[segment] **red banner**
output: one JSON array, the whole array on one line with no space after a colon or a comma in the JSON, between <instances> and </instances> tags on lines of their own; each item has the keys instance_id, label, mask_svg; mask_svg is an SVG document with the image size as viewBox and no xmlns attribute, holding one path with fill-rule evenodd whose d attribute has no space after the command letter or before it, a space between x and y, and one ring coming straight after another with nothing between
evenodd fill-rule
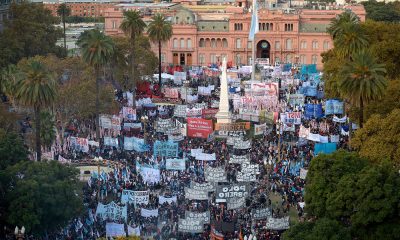
<instances>
[{"instance_id":1,"label":"red banner","mask_svg":"<svg viewBox=\"0 0 400 240\"><path fill-rule=\"evenodd\" d=\"M207 136L213 132L213 124L212 120L207 120L199 118L188 118L187 121L187 135L190 137L209 138Z\"/></svg>"},{"instance_id":2,"label":"red banner","mask_svg":"<svg viewBox=\"0 0 400 240\"><path fill-rule=\"evenodd\" d=\"M219 109L215 108L210 108L212 109L202 109L202 118L214 118L217 113L218 113Z\"/></svg>"}]
</instances>

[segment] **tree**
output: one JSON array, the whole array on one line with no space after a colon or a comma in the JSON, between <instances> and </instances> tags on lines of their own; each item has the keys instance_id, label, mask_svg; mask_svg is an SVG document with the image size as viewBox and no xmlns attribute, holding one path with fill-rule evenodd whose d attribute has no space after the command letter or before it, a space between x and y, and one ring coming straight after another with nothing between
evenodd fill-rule
<instances>
[{"instance_id":1,"label":"tree","mask_svg":"<svg viewBox=\"0 0 400 240\"><path fill-rule=\"evenodd\" d=\"M40 113L42 108L50 106L53 102L56 97L56 90L54 76L47 69L46 65L41 61L36 58L30 58L26 66L22 65L23 64L19 65L21 74L21 77L17 84L16 98L18 102L26 106L34 108L35 118L35 133L37 160L40 161L41 159L41 144L40 131L41 127L40 118Z\"/></svg>"},{"instance_id":2,"label":"tree","mask_svg":"<svg viewBox=\"0 0 400 240\"><path fill-rule=\"evenodd\" d=\"M384 94L387 83L385 77L386 70L383 64L378 64L374 56L369 51L361 51L353 55L353 60L346 62L340 73L342 77L339 87L342 92L345 99L349 100L351 104L355 105L359 107L359 124L361 128L363 127L364 105L372 100L380 99Z\"/></svg>"},{"instance_id":3,"label":"tree","mask_svg":"<svg viewBox=\"0 0 400 240\"><path fill-rule=\"evenodd\" d=\"M18 68L14 65L11 64L6 67L0 70L0 91L4 94L5 94L8 99L11 103L12 104L14 105L14 98L16 94L17 90L18 72Z\"/></svg>"},{"instance_id":4,"label":"tree","mask_svg":"<svg viewBox=\"0 0 400 240\"><path fill-rule=\"evenodd\" d=\"M344 59L352 58L353 54L360 52L368 46L368 38L363 29L359 24L351 24L349 23L342 26L341 33L334 38L335 51L337 51L338 55Z\"/></svg>"},{"instance_id":5,"label":"tree","mask_svg":"<svg viewBox=\"0 0 400 240\"><path fill-rule=\"evenodd\" d=\"M64 48L66 53L67 53L66 38L66 29L65 25L66 21L66 17L68 17L71 13L71 9L66 5L68 4L63 3L61 4L60 4L57 10L57 15L60 16L63 24L64 42Z\"/></svg>"},{"instance_id":6,"label":"tree","mask_svg":"<svg viewBox=\"0 0 400 240\"><path fill-rule=\"evenodd\" d=\"M126 34L129 39L130 37L131 51L131 56L130 63L131 71L130 76L133 86L133 92L134 100L136 96L136 86L137 76L135 75L136 71L135 58L135 45L137 37L143 34L143 32L146 26L140 15L140 12L139 12L135 10L133 11L125 11L124 14L124 19L120 26L121 30ZM134 102L133 104L135 105L135 100Z\"/></svg>"},{"instance_id":7,"label":"tree","mask_svg":"<svg viewBox=\"0 0 400 240\"><path fill-rule=\"evenodd\" d=\"M355 153L341 151L328 155L320 155L312 160L306 181L305 198L307 216L318 221L322 218L326 218L339 221L341 225L350 228L351 235L351 239L395 239L400 234L400 230L394 226L400 223L398 216L400 212L400 206L397 201L400 197L400 177L397 169L392 164L387 162L373 163Z\"/></svg>"},{"instance_id":8,"label":"tree","mask_svg":"<svg viewBox=\"0 0 400 240\"><path fill-rule=\"evenodd\" d=\"M312 222L307 222L299 223L290 228L289 230L285 231L281 238L284 240L344 240L351 240L350 230L344 226L339 222L335 220L326 218L322 218Z\"/></svg>"},{"instance_id":9,"label":"tree","mask_svg":"<svg viewBox=\"0 0 400 240\"><path fill-rule=\"evenodd\" d=\"M50 148L56 137L56 134L54 117L50 112L46 111L42 112L41 111L40 118L41 125L40 130L40 136L42 144L45 147Z\"/></svg>"},{"instance_id":10,"label":"tree","mask_svg":"<svg viewBox=\"0 0 400 240\"><path fill-rule=\"evenodd\" d=\"M348 25L355 25L359 24L360 20L358 16L354 13L350 11L345 11L334 19L332 20L330 25L327 31L332 37L334 40L345 32L344 28Z\"/></svg>"},{"instance_id":11,"label":"tree","mask_svg":"<svg viewBox=\"0 0 400 240\"><path fill-rule=\"evenodd\" d=\"M82 213L82 208L83 204L78 179L78 170L72 167L61 165L55 161L45 162L39 162L25 161L9 167L5 170L0 172L0 178L2 181L2 186L5 186L5 207L6 211L5 216L1 216L12 226L25 226L28 233L32 233L36 236L43 236L52 231L57 231L64 226L74 217Z\"/></svg>"},{"instance_id":12,"label":"tree","mask_svg":"<svg viewBox=\"0 0 400 240\"><path fill-rule=\"evenodd\" d=\"M395 4L393 3L389 3L373 1L366 1L362 2L367 13L367 19L371 19L375 21L395 22L399 22L400 20L400 12L399 10L395 8Z\"/></svg>"},{"instance_id":13,"label":"tree","mask_svg":"<svg viewBox=\"0 0 400 240\"><path fill-rule=\"evenodd\" d=\"M4 170L4 169L21 161L27 160L27 156L28 152L20 136L12 132L6 132L5 130L1 129L0 130L0 170Z\"/></svg>"},{"instance_id":14,"label":"tree","mask_svg":"<svg viewBox=\"0 0 400 240\"><path fill-rule=\"evenodd\" d=\"M165 42L169 40L172 36L173 31L172 30L172 24L166 19L164 15L157 13L152 18L152 20L149 25L148 28L147 32L151 41L155 42L153 43L158 43L158 48L159 70L158 68L159 76L159 85L161 88L161 52L162 42Z\"/></svg>"},{"instance_id":15,"label":"tree","mask_svg":"<svg viewBox=\"0 0 400 240\"><path fill-rule=\"evenodd\" d=\"M98 30L94 29L94 30L85 31L78 40L77 44L81 47L82 53L82 59L88 64L94 68L96 79L96 116L97 120L96 135L97 142L100 138L100 125L99 110L100 106L99 97L99 92L101 73L101 68L107 64L114 52L114 43L110 37L106 36Z\"/></svg>"},{"instance_id":16,"label":"tree","mask_svg":"<svg viewBox=\"0 0 400 240\"><path fill-rule=\"evenodd\" d=\"M32 57L38 55L45 55L51 53L57 54L59 56L63 56L63 49L55 45L57 40L62 37L62 32L54 26L58 21L57 17L52 16L50 10L45 9L42 4L32 3L25 1L17 3L12 3L10 7L10 11L9 15L12 16L12 20L5 21L3 32L0 33L0 69L10 64L15 64L19 62L19 60L25 57Z\"/></svg>"},{"instance_id":17,"label":"tree","mask_svg":"<svg viewBox=\"0 0 400 240\"><path fill-rule=\"evenodd\" d=\"M399 123L400 113L400 109L394 109L388 116L384 117L380 115L372 115L363 128L358 130L351 142L351 146L360 153L361 156L367 157L376 162L380 162L386 159L391 159L393 164L400 167L400 127Z\"/></svg>"}]
</instances>

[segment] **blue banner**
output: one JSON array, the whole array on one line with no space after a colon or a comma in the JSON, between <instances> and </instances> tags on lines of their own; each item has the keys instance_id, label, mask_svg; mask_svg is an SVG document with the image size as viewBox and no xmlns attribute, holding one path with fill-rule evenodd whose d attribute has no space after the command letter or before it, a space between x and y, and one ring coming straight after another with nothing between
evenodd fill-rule
<instances>
[{"instance_id":1,"label":"blue banner","mask_svg":"<svg viewBox=\"0 0 400 240\"><path fill-rule=\"evenodd\" d=\"M325 106L325 115L339 114L343 114L344 112L344 103L338 100L334 99L330 99L326 101Z\"/></svg>"},{"instance_id":2,"label":"blue banner","mask_svg":"<svg viewBox=\"0 0 400 240\"><path fill-rule=\"evenodd\" d=\"M159 141L157 140L154 144L153 148L154 154L153 152L154 157L160 156L163 157L177 157L179 153L179 144L178 142L168 141Z\"/></svg>"},{"instance_id":3,"label":"blue banner","mask_svg":"<svg viewBox=\"0 0 400 240\"><path fill-rule=\"evenodd\" d=\"M315 155L318 155L319 153L328 154L332 153L336 151L337 147L336 143L315 143L314 152Z\"/></svg>"},{"instance_id":4,"label":"blue banner","mask_svg":"<svg viewBox=\"0 0 400 240\"><path fill-rule=\"evenodd\" d=\"M314 118L320 118L324 116L322 108L322 104L306 104L305 107L305 118L309 118L307 119Z\"/></svg>"},{"instance_id":5,"label":"blue banner","mask_svg":"<svg viewBox=\"0 0 400 240\"><path fill-rule=\"evenodd\" d=\"M130 151L134 150L135 151L140 152L144 152L149 150L149 147L144 143L144 139L142 139L134 137L124 137L124 149Z\"/></svg>"}]
</instances>

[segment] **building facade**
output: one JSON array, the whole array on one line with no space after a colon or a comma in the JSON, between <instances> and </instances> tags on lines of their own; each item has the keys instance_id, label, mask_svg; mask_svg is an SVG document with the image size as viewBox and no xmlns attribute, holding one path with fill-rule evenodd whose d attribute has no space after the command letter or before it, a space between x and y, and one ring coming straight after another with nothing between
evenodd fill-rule
<instances>
[{"instance_id":1,"label":"building facade","mask_svg":"<svg viewBox=\"0 0 400 240\"><path fill-rule=\"evenodd\" d=\"M71 16L88 17L103 17L106 10L111 7L116 3L111 0L101 0L97 1L89 0L68 0L64 1L42 1L44 7L50 10L53 16L57 16L57 10L60 4L65 3L71 10Z\"/></svg>"},{"instance_id":2,"label":"building facade","mask_svg":"<svg viewBox=\"0 0 400 240\"><path fill-rule=\"evenodd\" d=\"M252 61L252 51L253 43L248 38L252 14L243 7L228 5L183 5L171 3L161 5L161 3L148 5L138 4L119 4L105 11L105 32L109 35L119 35L123 34L119 27L123 19L123 11L135 9L143 11L143 9L152 9L152 13L161 11L168 16L173 25L173 37L162 46L162 64L187 65L201 65L218 64L224 57L234 65L250 65ZM317 64L318 69L322 69L321 54L334 46L332 40L326 32L331 20L346 9L353 11L364 21L366 13L362 5L324 7L324 9L304 8L291 9L268 5L270 6L258 10L259 22L259 30L255 38L256 58L267 60L272 64L281 63ZM149 20L149 16L144 16L145 21ZM158 50L157 46L153 46L156 53Z\"/></svg>"}]
</instances>

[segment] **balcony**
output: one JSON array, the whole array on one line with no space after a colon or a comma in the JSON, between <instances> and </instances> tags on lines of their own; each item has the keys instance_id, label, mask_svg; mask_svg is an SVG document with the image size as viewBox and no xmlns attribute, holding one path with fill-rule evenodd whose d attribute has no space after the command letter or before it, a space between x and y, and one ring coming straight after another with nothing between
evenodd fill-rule
<instances>
[{"instance_id":1,"label":"balcony","mask_svg":"<svg viewBox=\"0 0 400 240\"><path fill-rule=\"evenodd\" d=\"M283 51L281 52L297 52L297 48L285 48L281 50Z\"/></svg>"},{"instance_id":2,"label":"balcony","mask_svg":"<svg viewBox=\"0 0 400 240\"><path fill-rule=\"evenodd\" d=\"M180 52L193 52L194 50L194 48L193 47L187 48L189 47L172 47L171 51Z\"/></svg>"}]
</instances>

